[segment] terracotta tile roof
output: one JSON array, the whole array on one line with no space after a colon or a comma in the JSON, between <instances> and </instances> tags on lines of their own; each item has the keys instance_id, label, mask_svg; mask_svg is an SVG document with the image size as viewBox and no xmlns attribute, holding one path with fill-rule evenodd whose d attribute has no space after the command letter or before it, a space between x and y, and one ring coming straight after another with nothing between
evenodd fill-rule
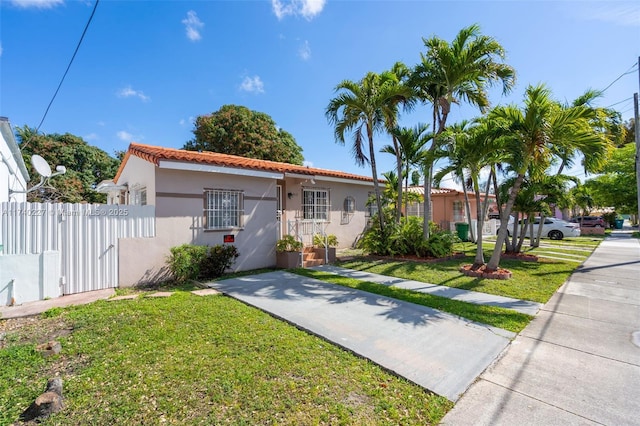
<instances>
[{"instance_id":1,"label":"terracotta tile roof","mask_svg":"<svg viewBox=\"0 0 640 426\"><path fill-rule=\"evenodd\" d=\"M116 183L129 157L133 155L157 165L162 160L197 163L216 166L282 173L292 173L313 176L321 176L369 182L373 182L373 178L338 171L301 166L285 163L247 158L243 157L212 152L202 152L160 147L136 143L131 143L127 152L114 179Z\"/></svg>"},{"instance_id":2,"label":"terracotta tile roof","mask_svg":"<svg viewBox=\"0 0 640 426\"><path fill-rule=\"evenodd\" d=\"M432 188L431 191L432 196L435 195L454 194L458 193L462 194L462 192L454 189L442 188ZM422 186L409 186L408 191L416 193L420 195L424 196L424 187Z\"/></svg>"}]
</instances>

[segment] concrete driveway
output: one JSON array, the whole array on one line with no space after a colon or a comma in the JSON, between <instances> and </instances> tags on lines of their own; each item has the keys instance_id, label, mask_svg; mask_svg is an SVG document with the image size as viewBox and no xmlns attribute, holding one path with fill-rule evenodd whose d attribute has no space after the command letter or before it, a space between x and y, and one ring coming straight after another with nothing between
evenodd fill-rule
<instances>
[{"instance_id":1,"label":"concrete driveway","mask_svg":"<svg viewBox=\"0 0 640 426\"><path fill-rule=\"evenodd\" d=\"M455 401L506 347L515 334L511 332L466 320L456 316L426 307L328 283L282 271L268 273L214 282L211 286L228 295L260 309L349 350L431 391Z\"/></svg>"}]
</instances>

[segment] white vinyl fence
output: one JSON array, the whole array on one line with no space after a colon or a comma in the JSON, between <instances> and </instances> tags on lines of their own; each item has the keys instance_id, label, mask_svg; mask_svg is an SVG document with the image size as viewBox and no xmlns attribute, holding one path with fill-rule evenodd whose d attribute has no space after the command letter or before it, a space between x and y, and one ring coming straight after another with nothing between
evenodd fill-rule
<instances>
[{"instance_id":1,"label":"white vinyl fence","mask_svg":"<svg viewBox=\"0 0 640 426\"><path fill-rule=\"evenodd\" d=\"M0 206L0 256L5 257L2 261L8 261L11 255L25 255L59 251L62 294L70 294L118 286L118 238L155 237L155 206L51 203L12 203L2 202Z\"/></svg>"}]
</instances>

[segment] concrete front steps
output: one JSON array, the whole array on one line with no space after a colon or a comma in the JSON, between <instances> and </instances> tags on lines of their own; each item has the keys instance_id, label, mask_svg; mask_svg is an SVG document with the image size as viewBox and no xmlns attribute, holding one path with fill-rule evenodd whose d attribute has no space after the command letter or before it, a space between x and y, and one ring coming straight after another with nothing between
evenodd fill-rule
<instances>
[{"instance_id":1,"label":"concrete front steps","mask_svg":"<svg viewBox=\"0 0 640 426\"><path fill-rule=\"evenodd\" d=\"M316 266L320 266L325 264L324 250L318 249L311 247L305 247L303 250L303 263L302 267L304 268Z\"/></svg>"}]
</instances>

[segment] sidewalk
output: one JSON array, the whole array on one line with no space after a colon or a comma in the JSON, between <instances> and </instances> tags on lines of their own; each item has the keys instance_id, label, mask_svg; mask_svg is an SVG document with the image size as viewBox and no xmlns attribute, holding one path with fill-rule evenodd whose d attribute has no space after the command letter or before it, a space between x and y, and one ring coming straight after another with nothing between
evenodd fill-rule
<instances>
[{"instance_id":1,"label":"sidewalk","mask_svg":"<svg viewBox=\"0 0 640 426\"><path fill-rule=\"evenodd\" d=\"M484 293L474 291L466 290L392 277L361 271L352 270L331 265L321 265L323 266L311 267L310 269L332 273L347 277L376 283L447 298L474 304L494 306L514 310L529 315L534 316L544 306L540 303Z\"/></svg>"},{"instance_id":2,"label":"sidewalk","mask_svg":"<svg viewBox=\"0 0 640 426\"><path fill-rule=\"evenodd\" d=\"M516 338L498 361L480 376L442 421L444 425L571 425L578 424L639 425L640 419L640 240L631 238L628 232L615 232L607 238L546 304L534 320Z\"/></svg>"}]
</instances>

